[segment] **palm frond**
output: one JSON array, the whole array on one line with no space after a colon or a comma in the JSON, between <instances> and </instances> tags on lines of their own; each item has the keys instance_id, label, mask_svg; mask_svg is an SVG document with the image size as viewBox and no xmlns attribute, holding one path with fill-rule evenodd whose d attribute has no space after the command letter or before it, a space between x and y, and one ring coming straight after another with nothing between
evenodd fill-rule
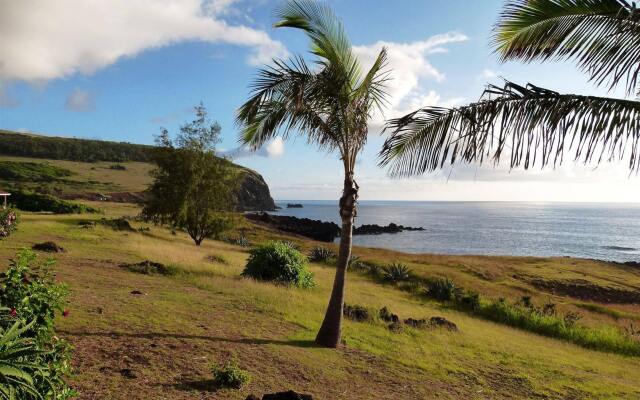
<instances>
[{"instance_id":1,"label":"palm frond","mask_svg":"<svg viewBox=\"0 0 640 400\"><path fill-rule=\"evenodd\" d=\"M340 19L335 15L330 7L323 2L315 0L288 0L281 8L277 14L280 19L274 27L288 27L302 29L309 37L312 43L312 53L324 60L318 61L328 67L339 68L342 74L354 85L361 73L360 66L357 58L353 52L351 43Z\"/></svg>"},{"instance_id":2,"label":"palm frond","mask_svg":"<svg viewBox=\"0 0 640 400\"><path fill-rule=\"evenodd\" d=\"M494 31L493 41L503 60L519 60L527 62L535 60L574 60L581 69L598 85L608 82L611 89L624 80L628 93L632 93L637 86L640 72L640 11L626 0L511 0L505 5Z\"/></svg>"},{"instance_id":3,"label":"palm frond","mask_svg":"<svg viewBox=\"0 0 640 400\"><path fill-rule=\"evenodd\" d=\"M387 53L387 49L383 47L377 57L374 63L356 89L353 97L361 99L367 102L369 109L374 108L382 109L386 103L387 94L386 85L389 80L389 73L386 69L388 61Z\"/></svg>"},{"instance_id":4,"label":"palm frond","mask_svg":"<svg viewBox=\"0 0 640 400\"><path fill-rule=\"evenodd\" d=\"M386 129L392 131L380 154L380 165L389 166L391 175L402 176L422 173L440 168L447 162L481 162L488 158L498 163L504 153L508 153L511 167L522 166L526 169L538 162L542 165L562 163L565 150L574 149L574 159L586 163L625 158L625 150L629 150L629 169L637 172L640 167L640 102L620 99L562 94L529 84L525 88L507 81L503 87L489 86L479 102L456 108L427 107L400 118L389 121Z\"/></svg>"}]
</instances>

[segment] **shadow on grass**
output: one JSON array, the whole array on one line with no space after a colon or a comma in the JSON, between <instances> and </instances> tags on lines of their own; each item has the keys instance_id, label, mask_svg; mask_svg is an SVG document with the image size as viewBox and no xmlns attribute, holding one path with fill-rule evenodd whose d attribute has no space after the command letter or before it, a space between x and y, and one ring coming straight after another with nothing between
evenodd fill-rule
<instances>
[{"instance_id":1,"label":"shadow on grass","mask_svg":"<svg viewBox=\"0 0 640 400\"><path fill-rule=\"evenodd\" d=\"M166 385L182 391L193 391L212 392L216 392L224 387L212 379L207 379L205 380L186 380L170 385Z\"/></svg>"},{"instance_id":2,"label":"shadow on grass","mask_svg":"<svg viewBox=\"0 0 640 400\"><path fill-rule=\"evenodd\" d=\"M253 345L270 345L289 346L303 348L322 348L312 340L278 339L252 338L227 338L211 336L153 332L145 333L111 332L98 332L76 331L68 331L62 330L58 332L62 335L88 337L107 337L115 339L124 338L149 339L149 340L160 339L175 339L202 340L216 342L223 342Z\"/></svg>"}]
</instances>

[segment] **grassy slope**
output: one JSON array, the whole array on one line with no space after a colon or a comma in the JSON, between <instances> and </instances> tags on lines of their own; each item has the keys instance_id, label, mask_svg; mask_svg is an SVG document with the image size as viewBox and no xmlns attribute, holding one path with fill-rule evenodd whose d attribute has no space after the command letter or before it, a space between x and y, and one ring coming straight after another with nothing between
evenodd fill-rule
<instances>
[{"instance_id":1,"label":"grassy slope","mask_svg":"<svg viewBox=\"0 0 640 400\"><path fill-rule=\"evenodd\" d=\"M58 278L70 284L72 295L69 318L59 320L60 333L76 346L74 361L77 373L71 381L80 390L82 399L178 399L201 398L240 399L247 395L291 388L311 393L320 399L515 398L639 398L640 359L586 350L559 340L551 339L467 316L372 281L360 274L349 274L347 302L374 307L387 306L404 318L440 315L457 323L461 332L408 330L400 334L391 333L382 325L347 322L343 333L348 347L338 350L319 349L311 345L330 291L333 274L331 267L311 265L320 286L308 291L253 282L239 277L247 255L244 249L210 240L197 249L183 233L173 237L167 230L153 227L146 233L121 233L102 227L87 230L77 227L78 220L97 216L56 216L25 214L19 231L9 240L1 242L0 258L4 263L18 248L51 239L69 250L58 256ZM364 259L382 262L403 257L418 274L447 275L459 282L493 296L516 296L528 290L537 300L549 297L511 276L525 273L548 277L575 275L609 285L638 285L639 273L609 265L570 259L423 256L405 255L388 251L357 248L356 253ZM254 381L240 391L228 390L212 391L207 385L210 364L224 359L236 353L241 365L251 371ZM183 273L174 277L146 276L124 271L117 265L147 259L177 266ZM582 310L589 324L621 323L609 315ZM134 215L138 210L130 205L108 205L107 216ZM252 242L279 235L254 226L249 232ZM214 254L226 258L226 264L208 262L205 257ZM138 377L127 380L120 371L131 368ZM637 306L617 307L628 313L639 314ZM573 307L574 299L555 297L567 307ZM134 289L147 293L143 297L129 294ZM299 241L307 249L313 242Z\"/></svg>"},{"instance_id":2,"label":"grassy slope","mask_svg":"<svg viewBox=\"0 0 640 400\"><path fill-rule=\"evenodd\" d=\"M72 171L72 175L52 184L61 189L63 193L104 192L140 192L145 190L151 179L149 173L153 167L150 163L138 162L126 162L122 163L106 162L100 162L90 163L60 160L39 159L23 157L0 156L0 161L11 161L45 163ZM125 171L112 169L109 167L116 164L126 166Z\"/></svg>"}]
</instances>

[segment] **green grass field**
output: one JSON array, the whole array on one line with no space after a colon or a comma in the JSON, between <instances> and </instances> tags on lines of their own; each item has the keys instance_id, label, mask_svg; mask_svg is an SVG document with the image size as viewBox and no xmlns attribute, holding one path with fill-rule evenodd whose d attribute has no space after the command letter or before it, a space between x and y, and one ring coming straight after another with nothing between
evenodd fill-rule
<instances>
[{"instance_id":1,"label":"green grass field","mask_svg":"<svg viewBox=\"0 0 640 400\"><path fill-rule=\"evenodd\" d=\"M5 266L17 249L51 239L68 250L57 255L57 277L71 288L70 316L59 319L58 332L74 345L75 373L70 382L81 392L80 399L190 399L194 398L243 399L248 395L291 389L312 394L319 399L456 399L535 398L566 399L599 398L640 398L640 358L588 350L561 340L549 338L480 319L377 282L360 273L349 273L346 302L373 308L388 307L402 318L442 316L456 323L461 331L405 329L402 333L393 333L380 323L345 322L344 335L346 346L336 351L314 347L313 339L322 317L332 283L333 269L327 265L311 264L319 287L307 291L255 282L239 277L247 257L246 249L210 239L198 248L183 234L172 235L168 230L151 226L149 231L122 233L103 226L87 229L78 226L80 220L138 214L138 207L126 204L88 203L103 208L106 214L62 216L23 213L20 230L0 245L0 256ZM640 316L638 304L602 304L538 291L524 276L549 280L580 279L605 287L638 291L640 271L611 264L571 259L414 255L357 247L354 252L365 260L383 264L397 259L406 262L417 275L446 276L489 297L515 299L527 293L536 301L554 300L562 309L578 310L583 316L581 323L591 326L627 326ZM210 367L234 355L254 379L242 390L212 389ZM141 275L120 268L121 263L151 260L175 267L180 272L172 277ZM261 227L246 229L251 243L286 237ZM291 237L306 251L318 243ZM140 290L144 295L131 295L132 290ZM210 261L212 255L223 260Z\"/></svg>"}]
</instances>

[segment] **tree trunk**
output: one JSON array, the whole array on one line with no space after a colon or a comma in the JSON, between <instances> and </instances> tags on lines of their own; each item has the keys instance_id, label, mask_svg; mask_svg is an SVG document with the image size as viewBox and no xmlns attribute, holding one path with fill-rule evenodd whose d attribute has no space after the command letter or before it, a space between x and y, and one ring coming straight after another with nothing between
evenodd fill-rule
<instances>
[{"instance_id":1,"label":"tree trunk","mask_svg":"<svg viewBox=\"0 0 640 400\"><path fill-rule=\"evenodd\" d=\"M358 187L353 178L353 173L347 173L345 178L344 185L343 194L340 200L340 214L342 222L342 226L340 244L335 277L331 296L322 325L316 337L316 343L326 347L335 348L340 344L343 313L345 284L347 269L351 254L353 221L356 215L356 203L358 196Z\"/></svg>"}]
</instances>

